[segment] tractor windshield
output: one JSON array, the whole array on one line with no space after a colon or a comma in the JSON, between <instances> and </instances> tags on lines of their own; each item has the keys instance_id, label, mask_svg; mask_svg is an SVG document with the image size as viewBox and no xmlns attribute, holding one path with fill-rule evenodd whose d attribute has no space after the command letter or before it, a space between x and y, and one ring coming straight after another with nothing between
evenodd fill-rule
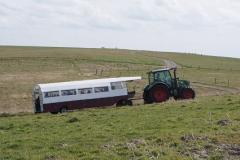
<instances>
[{"instance_id":1,"label":"tractor windshield","mask_svg":"<svg viewBox=\"0 0 240 160\"><path fill-rule=\"evenodd\" d=\"M154 81L159 81L164 82L171 86L172 80L170 72L167 70L165 71L156 72L154 75Z\"/></svg>"}]
</instances>

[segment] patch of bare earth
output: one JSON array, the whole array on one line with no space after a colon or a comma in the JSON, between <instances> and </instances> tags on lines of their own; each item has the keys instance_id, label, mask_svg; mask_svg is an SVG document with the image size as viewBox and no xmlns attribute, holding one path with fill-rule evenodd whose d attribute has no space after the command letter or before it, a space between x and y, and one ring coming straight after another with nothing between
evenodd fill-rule
<instances>
[{"instance_id":1,"label":"patch of bare earth","mask_svg":"<svg viewBox=\"0 0 240 160\"><path fill-rule=\"evenodd\" d=\"M240 145L238 144L227 144L216 142L208 137L206 136L199 136L189 135L185 135L181 137L181 139L183 142L185 147L184 148L181 152L181 154L191 157L192 159L201 160L211 159L224 160L233 160L240 159Z\"/></svg>"}]
</instances>

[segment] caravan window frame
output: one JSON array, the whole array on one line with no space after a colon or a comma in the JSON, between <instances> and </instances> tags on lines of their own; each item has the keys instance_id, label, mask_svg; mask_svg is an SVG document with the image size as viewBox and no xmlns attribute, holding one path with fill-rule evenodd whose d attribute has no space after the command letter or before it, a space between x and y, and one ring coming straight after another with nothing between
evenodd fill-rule
<instances>
[{"instance_id":1,"label":"caravan window frame","mask_svg":"<svg viewBox=\"0 0 240 160\"><path fill-rule=\"evenodd\" d=\"M44 92L44 98L50 98L59 97L60 95L59 91L47 91L49 92ZM48 95L49 94L51 95Z\"/></svg>"},{"instance_id":2,"label":"caravan window frame","mask_svg":"<svg viewBox=\"0 0 240 160\"><path fill-rule=\"evenodd\" d=\"M78 92L79 95L92 94L93 92L93 88L80 88L79 87ZM83 92L82 93L82 91L83 91Z\"/></svg>"},{"instance_id":3,"label":"caravan window frame","mask_svg":"<svg viewBox=\"0 0 240 160\"><path fill-rule=\"evenodd\" d=\"M61 90L61 96L74 96L77 95L77 92L76 89L67 89L67 90ZM73 92L72 91L73 91ZM72 93L71 92L72 92Z\"/></svg>"},{"instance_id":4,"label":"caravan window frame","mask_svg":"<svg viewBox=\"0 0 240 160\"><path fill-rule=\"evenodd\" d=\"M104 93L109 92L109 86L103 86L99 87L94 87L94 93ZM106 90L105 91L105 89L106 89Z\"/></svg>"}]
</instances>

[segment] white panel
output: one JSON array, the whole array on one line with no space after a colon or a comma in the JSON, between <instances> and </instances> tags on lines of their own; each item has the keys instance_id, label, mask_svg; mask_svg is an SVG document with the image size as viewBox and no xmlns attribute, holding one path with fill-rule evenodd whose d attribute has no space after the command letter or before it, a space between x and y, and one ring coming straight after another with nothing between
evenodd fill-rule
<instances>
[{"instance_id":1,"label":"white panel","mask_svg":"<svg viewBox=\"0 0 240 160\"><path fill-rule=\"evenodd\" d=\"M82 100L94 99L105 98L111 97L124 96L128 94L127 90L125 87L124 89L114 90L109 90L109 92L105 92L95 93L94 92L90 94L80 94L67 96L63 96L48 98L43 98L43 103L45 104L61 102L73 101Z\"/></svg>"},{"instance_id":2,"label":"white panel","mask_svg":"<svg viewBox=\"0 0 240 160\"><path fill-rule=\"evenodd\" d=\"M124 82L136 80L140 80L142 78L140 77L121 77L119 78L110 78L104 79L86 80L80 81L64 82L56 83L42 84L36 85L40 87L42 93L46 92L55 91L67 90L71 89L75 89L77 90L83 88L90 88L108 86L109 88L109 92L105 92L86 94L81 94L65 96L52 97L46 98L41 96L43 104L72 101L82 100L93 99L103 98L121 96L126 96L128 93L127 88L120 89L116 90L111 90L110 82ZM41 95L44 96L44 94Z\"/></svg>"},{"instance_id":3,"label":"white panel","mask_svg":"<svg viewBox=\"0 0 240 160\"><path fill-rule=\"evenodd\" d=\"M106 85L109 85L110 82L123 82L128 81L139 80L142 78L140 77L122 77L118 78L114 78L102 79L89 80L77 81L65 82L55 83L43 84L39 84L40 88L41 88L42 92L54 91L61 90L73 89L84 88L94 87L98 87Z\"/></svg>"}]
</instances>

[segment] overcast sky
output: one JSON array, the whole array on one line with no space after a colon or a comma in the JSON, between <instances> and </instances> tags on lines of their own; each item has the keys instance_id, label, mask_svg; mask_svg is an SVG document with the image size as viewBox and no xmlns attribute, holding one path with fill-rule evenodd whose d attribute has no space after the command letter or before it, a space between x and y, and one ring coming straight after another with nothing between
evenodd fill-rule
<instances>
[{"instance_id":1,"label":"overcast sky","mask_svg":"<svg viewBox=\"0 0 240 160\"><path fill-rule=\"evenodd\" d=\"M240 57L240 0L0 0L0 45L22 45L82 47L101 48L99 47L114 48L122 48L167 51L174 51L216 55L221 56Z\"/></svg>"}]
</instances>

